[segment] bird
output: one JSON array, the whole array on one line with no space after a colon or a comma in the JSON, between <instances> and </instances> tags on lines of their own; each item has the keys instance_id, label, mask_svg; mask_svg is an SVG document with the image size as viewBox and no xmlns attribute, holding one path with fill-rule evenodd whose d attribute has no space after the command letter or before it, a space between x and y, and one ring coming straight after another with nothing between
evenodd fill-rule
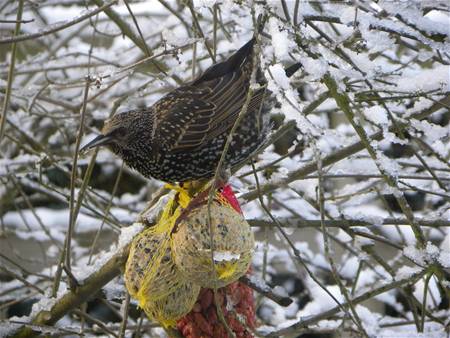
<instances>
[{"instance_id":1,"label":"bird","mask_svg":"<svg viewBox=\"0 0 450 338\"><path fill-rule=\"evenodd\" d=\"M231 168L246 161L261 147L270 131L269 112L266 96L270 95L255 52L256 38L254 37L225 60L212 65L194 80L173 90L160 99L150 107L128 111L117 114L106 120L100 134L80 149L81 152L104 145L124 160L127 165L141 173L145 178L155 178L168 183L179 183L212 178L215 173L230 132L242 109L245 114L235 130L225 156L223 168ZM243 109L251 84L252 73L254 68L259 89L254 90L247 106L247 110ZM286 75L291 75L302 65L296 64L286 70Z\"/></svg>"}]
</instances>

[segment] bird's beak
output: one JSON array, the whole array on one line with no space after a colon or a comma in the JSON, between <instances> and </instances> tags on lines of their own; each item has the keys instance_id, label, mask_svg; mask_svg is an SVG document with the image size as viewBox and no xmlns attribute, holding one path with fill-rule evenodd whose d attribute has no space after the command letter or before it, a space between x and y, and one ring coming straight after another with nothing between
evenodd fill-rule
<instances>
[{"instance_id":1,"label":"bird's beak","mask_svg":"<svg viewBox=\"0 0 450 338\"><path fill-rule=\"evenodd\" d=\"M100 134L91 141L85 145L80 149L80 152L84 152L93 148L106 145L111 143L113 139L113 137L109 135L104 135Z\"/></svg>"}]
</instances>

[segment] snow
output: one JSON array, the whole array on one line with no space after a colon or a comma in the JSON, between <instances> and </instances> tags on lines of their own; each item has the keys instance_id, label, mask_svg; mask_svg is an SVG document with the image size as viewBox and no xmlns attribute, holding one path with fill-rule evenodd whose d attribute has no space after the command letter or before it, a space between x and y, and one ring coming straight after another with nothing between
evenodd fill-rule
<instances>
[{"instance_id":1,"label":"snow","mask_svg":"<svg viewBox=\"0 0 450 338\"><path fill-rule=\"evenodd\" d=\"M283 90L287 90L290 86L289 79L286 75L285 71L284 66L278 63L269 67L270 72L274 79L277 85L283 89Z\"/></svg>"},{"instance_id":2,"label":"snow","mask_svg":"<svg viewBox=\"0 0 450 338\"><path fill-rule=\"evenodd\" d=\"M412 260L419 265L423 266L431 263L441 259L441 254L439 248L430 242L428 242L425 249L423 250L417 248L412 245L405 247L403 251L404 255ZM447 254L444 250L444 259Z\"/></svg>"},{"instance_id":3,"label":"snow","mask_svg":"<svg viewBox=\"0 0 450 338\"><path fill-rule=\"evenodd\" d=\"M391 38L389 34L385 32L377 32L366 30L362 30L362 34L369 50L368 52L371 54L385 51L390 49L394 46L395 42L393 38Z\"/></svg>"},{"instance_id":4,"label":"snow","mask_svg":"<svg viewBox=\"0 0 450 338\"><path fill-rule=\"evenodd\" d=\"M32 309L30 314L30 318L32 318L41 312L50 311L55 304L56 304L57 298L51 297L43 297L37 302L33 304Z\"/></svg>"},{"instance_id":5,"label":"snow","mask_svg":"<svg viewBox=\"0 0 450 338\"><path fill-rule=\"evenodd\" d=\"M140 233L144 229L144 225L141 223L135 223L130 226L122 228L121 231L118 241L117 250L119 250L123 248L130 243L136 235Z\"/></svg>"},{"instance_id":6,"label":"snow","mask_svg":"<svg viewBox=\"0 0 450 338\"><path fill-rule=\"evenodd\" d=\"M424 265L425 263L423 252L412 245L408 245L410 246L405 247L403 251L404 255L411 259L412 260L416 263L420 265Z\"/></svg>"},{"instance_id":7,"label":"snow","mask_svg":"<svg viewBox=\"0 0 450 338\"><path fill-rule=\"evenodd\" d=\"M442 251L440 254L439 259L439 263L445 268L450 268L450 250L446 250L448 251Z\"/></svg>"},{"instance_id":8,"label":"snow","mask_svg":"<svg viewBox=\"0 0 450 338\"><path fill-rule=\"evenodd\" d=\"M214 261L218 262L231 261L237 260L240 258L240 254L233 253L229 251L214 251L213 253L213 257Z\"/></svg>"},{"instance_id":9,"label":"snow","mask_svg":"<svg viewBox=\"0 0 450 338\"><path fill-rule=\"evenodd\" d=\"M17 170L18 169L22 166L26 166L29 165L33 166L37 164L37 162L40 158L38 156L34 155L27 154L24 154L17 156L13 159L0 159L0 175L6 175Z\"/></svg>"},{"instance_id":10,"label":"snow","mask_svg":"<svg viewBox=\"0 0 450 338\"><path fill-rule=\"evenodd\" d=\"M421 270L420 268L416 267L402 266L404 267L400 267L396 272L395 278L399 280L410 278L411 276L420 272Z\"/></svg>"},{"instance_id":11,"label":"snow","mask_svg":"<svg viewBox=\"0 0 450 338\"><path fill-rule=\"evenodd\" d=\"M19 327L22 325L18 324L22 321L16 320L21 318L10 317L8 321L0 321L0 336L5 337L14 333L16 329L21 328ZM16 321L17 321L20 322L18 323L13 323Z\"/></svg>"},{"instance_id":12,"label":"snow","mask_svg":"<svg viewBox=\"0 0 450 338\"><path fill-rule=\"evenodd\" d=\"M275 286L273 289L273 292L279 296L284 297L289 297L289 295L285 289L283 287L279 286Z\"/></svg>"},{"instance_id":13,"label":"snow","mask_svg":"<svg viewBox=\"0 0 450 338\"><path fill-rule=\"evenodd\" d=\"M400 328L384 328L383 331L379 333L376 337L379 338L390 338L394 337L403 338L445 338L447 335L444 328L433 327L432 325L426 324L425 328L425 332L419 334L416 329L413 325L404 325Z\"/></svg>"},{"instance_id":14,"label":"snow","mask_svg":"<svg viewBox=\"0 0 450 338\"><path fill-rule=\"evenodd\" d=\"M436 141L444 138L449 136L450 132L449 128L442 127L438 125L433 124L426 121L419 121L414 119L410 121L412 125L417 131L424 133L423 134L427 135L428 142L432 143Z\"/></svg>"},{"instance_id":15,"label":"snow","mask_svg":"<svg viewBox=\"0 0 450 338\"><path fill-rule=\"evenodd\" d=\"M426 307L431 309L435 307L441 303L442 298L439 289L438 283L436 278L432 277L429 281L427 289ZM425 281L422 279L415 284L413 295L418 299L422 301L424 299L425 287Z\"/></svg>"},{"instance_id":16,"label":"snow","mask_svg":"<svg viewBox=\"0 0 450 338\"><path fill-rule=\"evenodd\" d=\"M379 322L381 315L374 313L371 311L366 307L358 304L355 308L356 312L361 320L363 326L369 336L376 336L379 332L380 331Z\"/></svg>"},{"instance_id":17,"label":"snow","mask_svg":"<svg viewBox=\"0 0 450 338\"><path fill-rule=\"evenodd\" d=\"M252 274L248 277L250 281L250 282L260 289L262 290L269 291L270 291L270 287L267 285L265 281L259 278L254 274Z\"/></svg>"},{"instance_id":18,"label":"snow","mask_svg":"<svg viewBox=\"0 0 450 338\"><path fill-rule=\"evenodd\" d=\"M289 37L287 31L280 29L278 20L272 17L271 17L267 25L272 38L272 42L273 50L275 55L278 60L283 60L288 58L288 54L290 50L294 45L292 41Z\"/></svg>"},{"instance_id":19,"label":"snow","mask_svg":"<svg viewBox=\"0 0 450 338\"><path fill-rule=\"evenodd\" d=\"M358 264L359 260L358 257L354 256L346 260L345 260L344 264L340 270L339 271L340 275L347 279L352 279L356 277L356 275L358 268Z\"/></svg>"},{"instance_id":20,"label":"snow","mask_svg":"<svg viewBox=\"0 0 450 338\"><path fill-rule=\"evenodd\" d=\"M117 277L103 287L102 289L105 294L107 299L110 300L124 299L125 295L127 292L125 285L124 279L121 277Z\"/></svg>"},{"instance_id":21,"label":"snow","mask_svg":"<svg viewBox=\"0 0 450 338\"><path fill-rule=\"evenodd\" d=\"M309 290L312 300L311 302L307 303L305 307L298 312L297 316L305 316L314 315L328 310L338 305L336 302L330 295L330 294L340 303L345 301L343 296L340 291L339 286L335 285L329 285L325 286L327 292L321 287L313 282L309 282L308 284L314 283L315 284L310 285Z\"/></svg>"},{"instance_id":22,"label":"snow","mask_svg":"<svg viewBox=\"0 0 450 338\"><path fill-rule=\"evenodd\" d=\"M437 21L425 16L423 17L417 17L416 12L415 6L410 6L404 3L396 4L389 2L383 2L383 9L392 15L399 14L408 21L412 23L421 30L425 31L431 34L434 33L448 34L448 24Z\"/></svg>"},{"instance_id":23,"label":"snow","mask_svg":"<svg viewBox=\"0 0 450 338\"><path fill-rule=\"evenodd\" d=\"M363 111L366 118L370 121L380 126L387 126L388 124L388 120L387 113L383 107L378 106L375 106L368 108Z\"/></svg>"},{"instance_id":24,"label":"snow","mask_svg":"<svg viewBox=\"0 0 450 338\"><path fill-rule=\"evenodd\" d=\"M46 227L52 238L62 242L64 239L64 234L68 227L69 213L69 209L56 210L43 207L38 207L33 210L21 210L20 212L12 211L6 213L3 218L4 225L11 230L15 228L15 233L20 237L24 239L34 239L40 241L45 241L50 239L42 228L41 223ZM75 229L76 233L86 233L91 232L101 226L102 220L84 213L80 212L77 218ZM110 211L118 217L125 220L129 220L129 212L114 208Z\"/></svg>"},{"instance_id":25,"label":"snow","mask_svg":"<svg viewBox=\"0 0 450 338\"><path fill-rule=\"evenodd\" d=\"M113 243L107 251L101 250L97 255L93 256L92 263L89 264L89 260L87 256L85 256L77 261L77 265L73 267L73 272L78 281L82 281L89 277L93 273L97 271L116 254L122 250L129 244L130 244L134 237L140 233L145 227L143 223L136 222L131 225L127 227L123 227L119 236L117 242Z\"/></svg>"},{"instance_id":26,"label":"snow","mask_svg":"<svg viewBox=\"0 0 450 338\"><path fill-rule=\"evenodd\" d=\"M390 291L389 291L376 296L375 299L381 302L390 306L394 309L399 312L403 312L404 308L402 304L397 301L396 296L396 292Z\"/></svg>"},{"instance_id":27,"label":"snow","mask_svg":"<svg viewBox=\"0 0 450 338\"><path fill-rule=\"evenodd\" d=\"M328 70L329 66L327 62L322 58L315 59L308 57L300 57L300 61L303 66L304 70L309 74L309 79L312 80L317 80L321 78Z\"/></svg>"}]
</instances>

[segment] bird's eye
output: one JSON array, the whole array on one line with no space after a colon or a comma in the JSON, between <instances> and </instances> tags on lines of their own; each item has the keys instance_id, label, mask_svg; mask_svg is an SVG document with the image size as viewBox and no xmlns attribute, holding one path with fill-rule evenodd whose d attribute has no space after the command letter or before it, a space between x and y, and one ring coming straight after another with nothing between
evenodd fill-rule
<instances>
[{"instance_id":1,"label":"bird's eye","mask_svg":"<svg viewBox=\"0 0 450 338\"><path fill-rule=\"evenodd\" d=\"M114 129L113 133L112 131L113 136L119 138L123 138L126 134L126 128L122 127L117 127L119 128Z\"/></svg>"}]
</instances>

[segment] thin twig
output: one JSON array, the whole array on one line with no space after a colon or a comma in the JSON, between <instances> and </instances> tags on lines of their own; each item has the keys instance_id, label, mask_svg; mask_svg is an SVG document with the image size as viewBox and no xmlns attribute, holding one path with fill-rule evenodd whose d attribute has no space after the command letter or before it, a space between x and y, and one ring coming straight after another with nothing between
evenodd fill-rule
<instances>
[{"instance_id":1,"label":"thin twig","mask_svg":"<svg viewBox=\"0 0 450 338\"><path fill-rule=\"evenodd\" d=\"M277 294L267 285L261 285L261 281L258 281L258 283L254 283L248 276L244 275L238 280L248 286L254 290L260 293L264 296L270 299L280 305L284 307L286 307L290 305L293 301L290 297L281 296Z\"/></svg>"},{"instance_id":2,"label":"thin twig","mask_svg":"<svg viewBox=\"0 0 450 338\"><path fill-rule=\"evenodd\" d=\"M408 284L413 285L427 273L427 269L412 275L408 278L397 280L391 282L375 288L351 299L351 300L354 305L359 304L367 300L391 290L401 287ZM334 315L338 314L341 310L340 306L336 306L331 309L320 313L320 314L303 319L287 328L279 329L264 336L268 338L276 338L276 337L292 335L296 333L301 329L317 323L321 320L329 318ZM350 304L344 303L340 305L347 308Z\"/></svg>"},{"instance_id":3,"label":"thin twig","mask_svg":"<svg viewBox=\"0 0 450 338\"><path fill-rule=\"evenodd\" d=\"M336 82L332 79L330 75L325 75L323 79L324 83L326 84L337 104L342 110L360 138L364 146L374 161L387 184L398 191L398 187L395 178L387 172L385 168L381 164L375 151L370 142L370 141L363 127L356 122L354 115L350 107L350 101L347 95L339 92L338 91ZM424 248L425 244L425 237L419 225L416 221L413 213L406 199L402 193L398 193L395 197L401 209L407 218L416 238L418 245Z\"/></svg>"},{"instance_id":4,"label":"thin twig","mask_svg":"<svg viewBox=\"0 0 450 338\"><path fill-rule=\"evenodd\" d=\"M8 73L7 83L5 96L3 100L3 104L1 117L0 124L0 144L3 139L6 122L7 113L9 108L9 104L14 76L14 71L16 59L16 55L17 45L15 41L11 47L11 56L9 68ZM24 0L19 0L16 19L17 20L14 32L14 38L18 35L20 31L21 21L23 9Z\"/></svg>"},{"instance_id":5,"label":"thin twig","mask_svg":"<svg viewBox=\"0 0 450 338\"><path fill-rule=\"evenodd\" d=\"M130 296L128 292L127 292L125 296L125 298L122 303L122 320L119 331L118 338L124 338L125 336L125 332L127 328L127 323L129 307L130 300Z\"/></svg>"},{"instance_id":6,"label":"thin twig","mask_svg":"<svg viewBox=\"0 0 450 338\"><path fill-rule=\"evenodd\" d=\"M344 310L349 316L358 328L363 337L369 338L368 334L364 328L362 324L361 320L358 314L355 309L355 307L351 300L350 296L347 290L339 277L332 253L331 252L330 245L328 237L328 231L324 224L325 216L324 210L325 208L325 201L323 188L322 165L321 156L319 151L316 145L314 145L315 155L316 153L318 167L317 170L319 176L318 183L318 195L321 227L324 245L324 250L325 256L327 260L330 265L333 278L338 286L341 293L344 297L346 301L351 312L352 316L348 313L346 308L343 308Z\"/></svg>"},{"instance_id":7,"label":"thin twig","mask_svg":"<svg viewBox=\"0 0 450 338\"><path fill-rule=\"evenodd\" d=\"M37 33L27 34L16 36L4 38L0 38L0 45L2 44L15 43L38 38L51 34L55 33L61 30L65 29L83 21L103 11L108 8L117 3L118 0L112 0L112 1L86 13L86 14L79 16L74 19L41 31ZM20 25L20 21L18 24Z\"/></svg>"}]
</instances>

